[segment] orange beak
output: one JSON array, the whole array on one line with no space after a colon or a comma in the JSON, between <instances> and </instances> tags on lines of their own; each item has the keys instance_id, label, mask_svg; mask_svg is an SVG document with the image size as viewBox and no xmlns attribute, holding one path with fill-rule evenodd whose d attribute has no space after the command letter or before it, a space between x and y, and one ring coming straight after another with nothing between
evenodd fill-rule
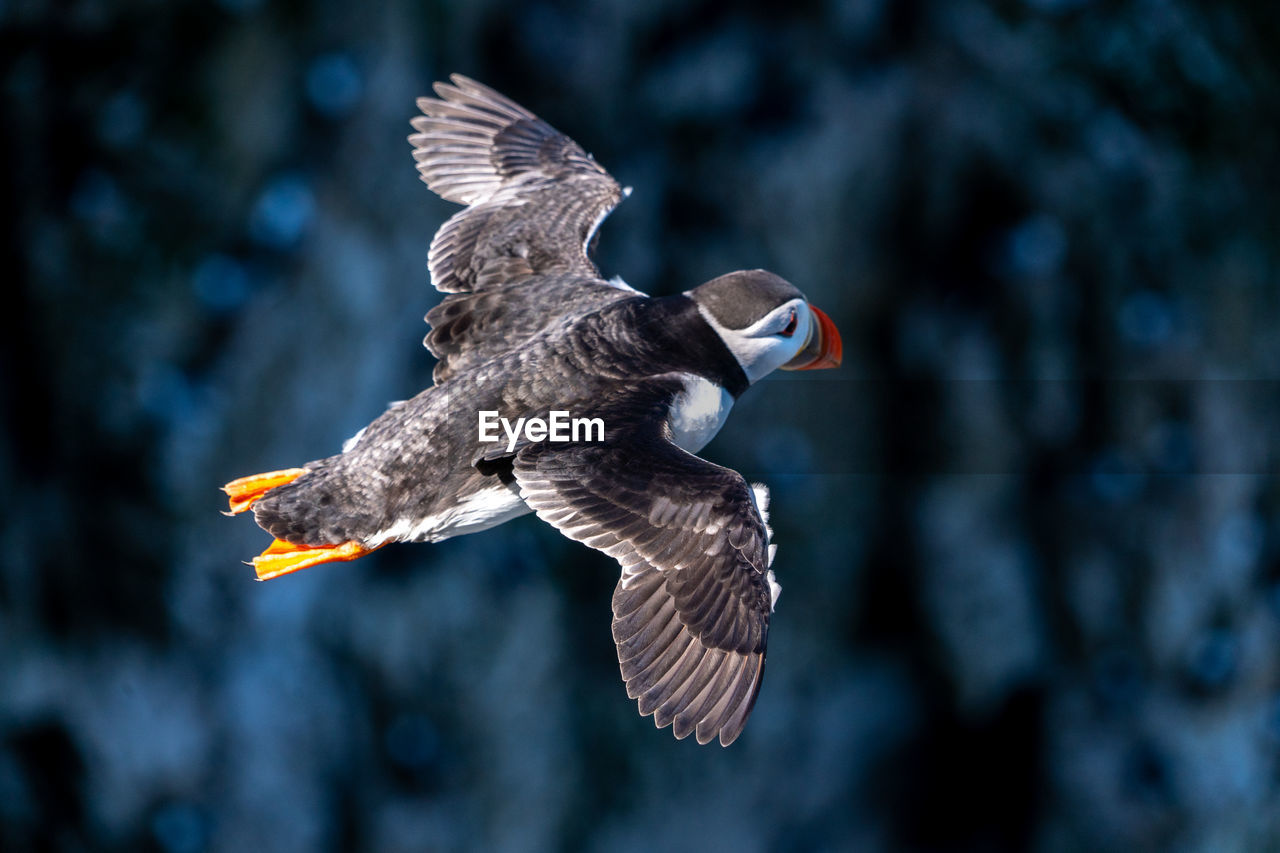
<instances>
[{"instance_id":1,"label":"orange beak","mask_svg":"<svg viewBox=\"0 0 1280 853\"><path fill-rule=\"evenodd\" d=\"M829 316L814 306L808 305L809 309L815 322L810 324L809 336L801 350L792 360L781 366L782 370L807 370L839 367L842 360L842 341L835 325Z\"/></svg>"}]
</instances>

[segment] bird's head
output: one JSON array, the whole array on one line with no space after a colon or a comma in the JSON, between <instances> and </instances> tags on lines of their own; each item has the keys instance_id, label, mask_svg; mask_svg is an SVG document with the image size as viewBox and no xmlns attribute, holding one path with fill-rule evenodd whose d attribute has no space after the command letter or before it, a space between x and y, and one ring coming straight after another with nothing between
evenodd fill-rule
<instances>
[{"instance_id":1,"label":"bird's head","mask_svg":"<svg viewBox=\"0 0 1280 853\"><path fill-rule=\"evenodd\" d=\"M687 292L706 321L715 329L738 362L750 382L754 383L775 369L800 370L838 367L842 358L842 341L834 322L823 312L808 302L800 291L784 279L765 270L736 271L719 277Z\"/></svg>"}]
</instances>

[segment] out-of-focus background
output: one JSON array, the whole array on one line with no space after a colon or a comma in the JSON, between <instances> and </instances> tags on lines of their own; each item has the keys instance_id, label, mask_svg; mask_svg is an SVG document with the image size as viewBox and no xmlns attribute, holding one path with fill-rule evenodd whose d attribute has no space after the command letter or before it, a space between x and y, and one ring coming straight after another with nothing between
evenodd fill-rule
<instances>
[{"instance_id":1,"label":"out-of-focus background","mask_svg":"<svg viewBox=\"0 0 1280 853\"><path fill-rule=\"evenodd\" d=\"M1249 851L1280 848L1280 440L1280 19L1270 3L1175 0L811 0L787 4L599 0L582 9L558 0L415 1L0 2L0 139L6 320L0 346L0 848L6 851L819 850ZM838 374L780 377L750 391L706 456L771 484L782 596L771 628L768 678L743 738L728 750L678 741L638 716L619 679L608 619L617 565L530 518L435 546L403 546L260 585L243 564L269 541L249 520L222 518L224 481L328 455L386 405L430 383L422 315L437 302L425 265L433 230L454 210L419 183L405 138L416 97L454 70L494 85L577 139L634 192L601 231L599 266L651 294L675 293L732 268L769 267L795 282L841 326L846 362Z\"/></svg>"}]
</instances>

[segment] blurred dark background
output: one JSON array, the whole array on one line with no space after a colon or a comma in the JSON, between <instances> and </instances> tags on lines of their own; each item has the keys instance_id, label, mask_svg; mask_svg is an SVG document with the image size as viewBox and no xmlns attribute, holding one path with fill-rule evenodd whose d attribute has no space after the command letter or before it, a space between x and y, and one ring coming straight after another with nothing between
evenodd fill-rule
<instances>
[{"instance_id":1,"label":"blurred dark background","mask_svg":"<svg viewBox=\"0 0 1280 853\"><path fill-rule=\"evenodd\" d=\"M0 137L7 317L0 359L0 848L6 851L817 850L1247 851L1280 849L1280 488L1280 288L1280 21L1273 4L1182 0L806 0L789 4L601 0L581 9L559 0L416 2L2 0L0 7ZM771 631L768 678L744 737L728 750L678 741L638 716L619 679L608 619L617 565L529 518L436 546L404 546L260 585L243 564L269 541L248 520L222 518L224 481L325 456L376 414L430 382L421 317L438 300L425 270L429 238L452 209L418 182L406 141L415 98L453 70L496 86L574 137L635 192L601 231L599 266L656 295L677 292L731 268L769 267L793 281L840 324L847 354L838 376L783 376L750 391L706 456L771 484L782 596Z\"/></svg>"}]
</instances>

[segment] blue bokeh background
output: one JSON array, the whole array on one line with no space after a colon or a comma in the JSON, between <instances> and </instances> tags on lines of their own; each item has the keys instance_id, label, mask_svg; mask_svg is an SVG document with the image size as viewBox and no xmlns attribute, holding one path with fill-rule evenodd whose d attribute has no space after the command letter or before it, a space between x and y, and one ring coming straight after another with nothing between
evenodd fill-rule
<instances>
[{"instance_id":1,"label":"blue bokeh background","mask_svg":"<svg viewBox=\"0 0 1280 853\"><path fill-rule=\"evenodd\" d=\"M0 347L0 848L6 851L483 850L1270 850L1280 845L1280 487L1280 202L1280 23L1269 3L1184 0L806 0L783 7L751 2L412 1L0 2L0 113L8 319ZM846 362L837 375L777 377L749 392L705 455L772 486L780 599L762 695L743 738L728 750L677 741L637 715L620 682L608 625L616 565L526 516L495 531L431 546L404 546L260 585L242 563L268 542L248 520L222 518L224 481L328 455L388 404L430 383L422 315L438 301L425 268L430 236L453 209L419 183L405 138L416 97L454 70L499 88L575 138L634 193L601 230L598 265L650 294L676 293L732 268L768 267L793 281L842 328Z\"/></svg>"}]
</instances>

